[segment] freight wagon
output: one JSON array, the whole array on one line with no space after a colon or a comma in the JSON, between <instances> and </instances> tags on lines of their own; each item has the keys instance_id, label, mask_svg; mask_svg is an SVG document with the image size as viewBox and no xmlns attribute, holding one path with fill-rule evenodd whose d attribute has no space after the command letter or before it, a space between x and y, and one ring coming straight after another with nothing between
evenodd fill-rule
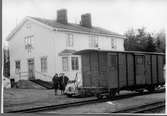
<instances>
[{"instance_id":1,"label":"freight wagon","mask_svg":"<svg viewBox=\"0 0 167 116\"><path fill-rule=\"evenodd\" d=\"M93 50L87 49L89 50L82 50L75 53L77 55L81 55L82 65L81 63L82 71L82 88L79 88L79 91L76 91L80 94L87 94L88 90L95 90L93 91L100 99L104 93L108 93L110 97L115 95L115 94L121 90L125 90L138 91L142 92L145 89L152 92L157 86L162 85L165 83L164 75L163 73L163 69L165 62L165 54L161 53L144 52L130 51L113 51L97 50Z\"/></svg>"}]
</instances>

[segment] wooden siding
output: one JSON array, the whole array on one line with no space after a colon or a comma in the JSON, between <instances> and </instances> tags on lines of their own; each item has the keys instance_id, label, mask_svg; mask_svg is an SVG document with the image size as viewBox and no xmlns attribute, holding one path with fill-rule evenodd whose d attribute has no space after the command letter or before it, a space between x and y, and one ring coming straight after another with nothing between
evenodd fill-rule
<instances>
[{"instance_id":1,"label":"wooden siding","mask_svg":"<svg viewBox=\"0 0 167 116\"><path fill-rule=\"evenodd\" d=\"M85 87L97 87L116 88L120 88L118 89L129 87L134 87L144 85L151 85L164 83L163 72L163 68L164 64L163 60L164 56L163 55L153 54L155 55L147 54L140 54L112 52L99 52L95 51L97 52L91 52L86 54L82 54L82 60L83 82Z\"/></svg>"}]
</instances>

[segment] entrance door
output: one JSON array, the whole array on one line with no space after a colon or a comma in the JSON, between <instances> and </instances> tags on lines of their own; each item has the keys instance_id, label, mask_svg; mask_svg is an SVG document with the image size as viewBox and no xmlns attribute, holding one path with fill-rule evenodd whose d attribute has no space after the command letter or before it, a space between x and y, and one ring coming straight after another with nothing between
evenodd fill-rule
<instances>
[{"instance_id":1,"label":"entrance door","mask_svg":"<svg viewBox=\"0 0 167 116\"><path fill-rule=\"evenodd\" d=\"M29 80L31 80L35 79L35 75L34 68L35 70L34 65L34 59L30 58L32 59L28 59L28 74Z\"/></svg>"}]
</instances>

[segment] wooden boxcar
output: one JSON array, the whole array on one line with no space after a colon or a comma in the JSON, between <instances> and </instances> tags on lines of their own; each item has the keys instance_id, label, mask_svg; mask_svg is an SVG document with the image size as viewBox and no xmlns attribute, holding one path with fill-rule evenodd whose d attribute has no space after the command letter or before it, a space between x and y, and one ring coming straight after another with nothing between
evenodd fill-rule
<instances>
[{"instance_id":1,"label":"wooden boxcar","mask_svg":"<svg viewBox=\"0 0 167 116\"><path fill-rule=\"evenodd\" d=\"M142 88L146 89L150 91L154 90L158 85L163 85L165 82L163 71L163 69L165 62L165 54L161 53L142 52L130 51L114 51L94 50L82 50L77 52L74 54L81 55L82 63L81 68L82 66L82 75L83 87L90 88L106 88L110 94L108 95L112 96L116 94L115 93L121 90L138 90Z\"/></svg>"}]
</instances>

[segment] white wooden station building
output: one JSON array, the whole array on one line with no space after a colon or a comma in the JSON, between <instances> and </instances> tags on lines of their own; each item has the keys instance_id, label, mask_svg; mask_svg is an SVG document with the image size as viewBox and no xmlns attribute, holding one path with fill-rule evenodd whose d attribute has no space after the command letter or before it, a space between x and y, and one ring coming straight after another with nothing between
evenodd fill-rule
<instances>
[{"instance_id":1,"label":"white wooden station building","mask_svg":"<svg viewBox=\"0 0 167 116\"><path fill-rule=\"evenodd\" d=\"M51 81L52 78L55 73L63 73L68 76L70 80L74 80L77 72L78 78L82 80L81 73L81 60L80 56L73 55L74 52L85 49L115 50L124 51L124 36L107 30L99 27L92 26L91 19L91 15L88 13L81 15L81 20L80 24L76 24L68 22L67 15L67 10L63 9L57 10L57 19L53 20L46 19L33 17L27 17L8 35L7 39L9 47L10 53L10 72L11 78L14 78L16 82L21 79L23 80L34 79L39 79L47 81Z\"/></svg>"}]
</instances>

